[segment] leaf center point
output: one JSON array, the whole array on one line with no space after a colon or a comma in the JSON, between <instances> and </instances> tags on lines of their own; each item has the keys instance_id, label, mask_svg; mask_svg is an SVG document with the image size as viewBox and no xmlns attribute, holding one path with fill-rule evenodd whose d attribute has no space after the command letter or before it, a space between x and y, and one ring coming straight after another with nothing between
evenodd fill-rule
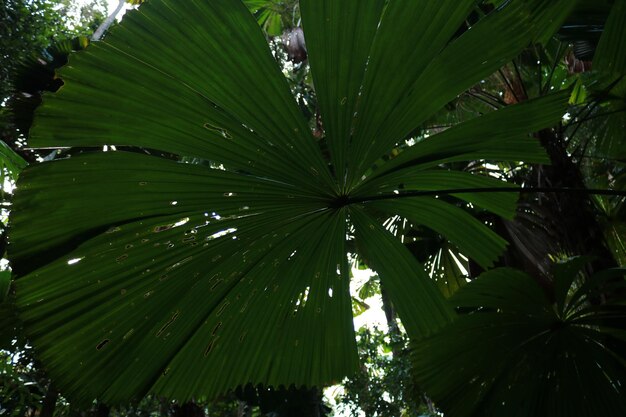
<instances>
[{"instance_id":1,"label":"leaf center point","mask_svg":"<svg viewBox=\"0 0 626 417\"><path fill-rule=\"evenodd\" d=\"M335 199L331 201L330 206L330 208L337 209L339 209L351 203L350 197L349 196L344 194L345 195L340 195L335 198Z\"/></svg>"}]
</instances>

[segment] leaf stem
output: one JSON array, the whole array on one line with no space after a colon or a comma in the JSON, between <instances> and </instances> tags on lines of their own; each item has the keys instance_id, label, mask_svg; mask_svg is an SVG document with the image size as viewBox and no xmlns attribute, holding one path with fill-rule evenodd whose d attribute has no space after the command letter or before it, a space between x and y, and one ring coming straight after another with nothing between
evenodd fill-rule
<instances>
[{"instance_id":1,"label":"leaf stem","mask_svg":"<svg viewBox=\"0 0 626 417\"><path fill-rule=\"evenodd\" d=\"M478 188L462 188L434 190L416 191L405 191L397 193L385 194L381 194L372 196L343 198L340 202L344 205L374 201L403 198L429 196L435 196L456 194L469 193L495 193L508 192L531 193L581 193L593 195L601 195L626 196L626 191L605 189L572 188L546 187L480 187Z\"/></svg>"}]
</instances>

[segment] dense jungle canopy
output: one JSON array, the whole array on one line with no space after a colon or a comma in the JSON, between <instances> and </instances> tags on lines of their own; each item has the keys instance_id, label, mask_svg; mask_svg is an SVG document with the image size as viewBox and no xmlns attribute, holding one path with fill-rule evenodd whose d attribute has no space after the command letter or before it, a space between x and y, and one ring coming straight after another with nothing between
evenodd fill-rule
<instances>
[{"instance_id":1,"label":"dense jungle canopy","mask_svg":"<svg viewBox=\"0 0 626 417\"><path fill-rule=\"evenodd\" d=\"M626 0L156 0L120 2L114 12L101 2L77 3L66 0L10 0L0 9L2 214L0 290L0 414L15 416L322 416L326 415L486 417L616 417L626 415L626 211ZM386 328L355 326L355 319L377 302ZM123 8L129 9L119 23L114 19Z\"/></svg>"}]
</instances>

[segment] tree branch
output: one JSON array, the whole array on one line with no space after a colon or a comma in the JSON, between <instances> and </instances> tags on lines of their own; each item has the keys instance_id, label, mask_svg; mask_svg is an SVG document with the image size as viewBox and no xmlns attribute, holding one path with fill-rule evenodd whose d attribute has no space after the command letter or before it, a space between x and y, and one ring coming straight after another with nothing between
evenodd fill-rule
<instances>
[{"instance_id":1,"label":"tree branch","mask_svg":"<svg viewBox=\"0 0 626 417\"><path fill-rule=\"evenodd\" d=\"M101 39L105 32L114 22L116 17L125 5L125 0L119 0L118 4L116 8L104 21L96 30L93 34L91 38L92 41L97 41Z\"/></svg>"}]
</instances>

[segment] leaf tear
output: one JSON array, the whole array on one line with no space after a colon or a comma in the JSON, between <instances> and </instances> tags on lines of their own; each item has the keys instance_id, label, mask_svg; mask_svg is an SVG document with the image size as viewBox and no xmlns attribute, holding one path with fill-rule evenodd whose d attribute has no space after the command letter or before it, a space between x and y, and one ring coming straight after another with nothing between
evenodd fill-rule
<instances>
[{"instance_id":1,"label":"leaf tear","mask_svg":"<svg viewBox=\"0 0 626 417\"><path fill-rule=\"evenodd\" d=\"M98 350L98 351L104 348L110 341L109 339L104 339L96 346L96 350Z\"/></svg>"},{"instance_id":2,"label":"leaf tear","mask_svg":"<svg viewBox=\"0 0 626 417\"><path fill-rule=\"evenodd\" d=\"M180 312L176 311L168 321L157 331L156 336L157 338L161 336L169 326L170 327L173 323L179 316Z\"/></svg>"}]
</instances>

